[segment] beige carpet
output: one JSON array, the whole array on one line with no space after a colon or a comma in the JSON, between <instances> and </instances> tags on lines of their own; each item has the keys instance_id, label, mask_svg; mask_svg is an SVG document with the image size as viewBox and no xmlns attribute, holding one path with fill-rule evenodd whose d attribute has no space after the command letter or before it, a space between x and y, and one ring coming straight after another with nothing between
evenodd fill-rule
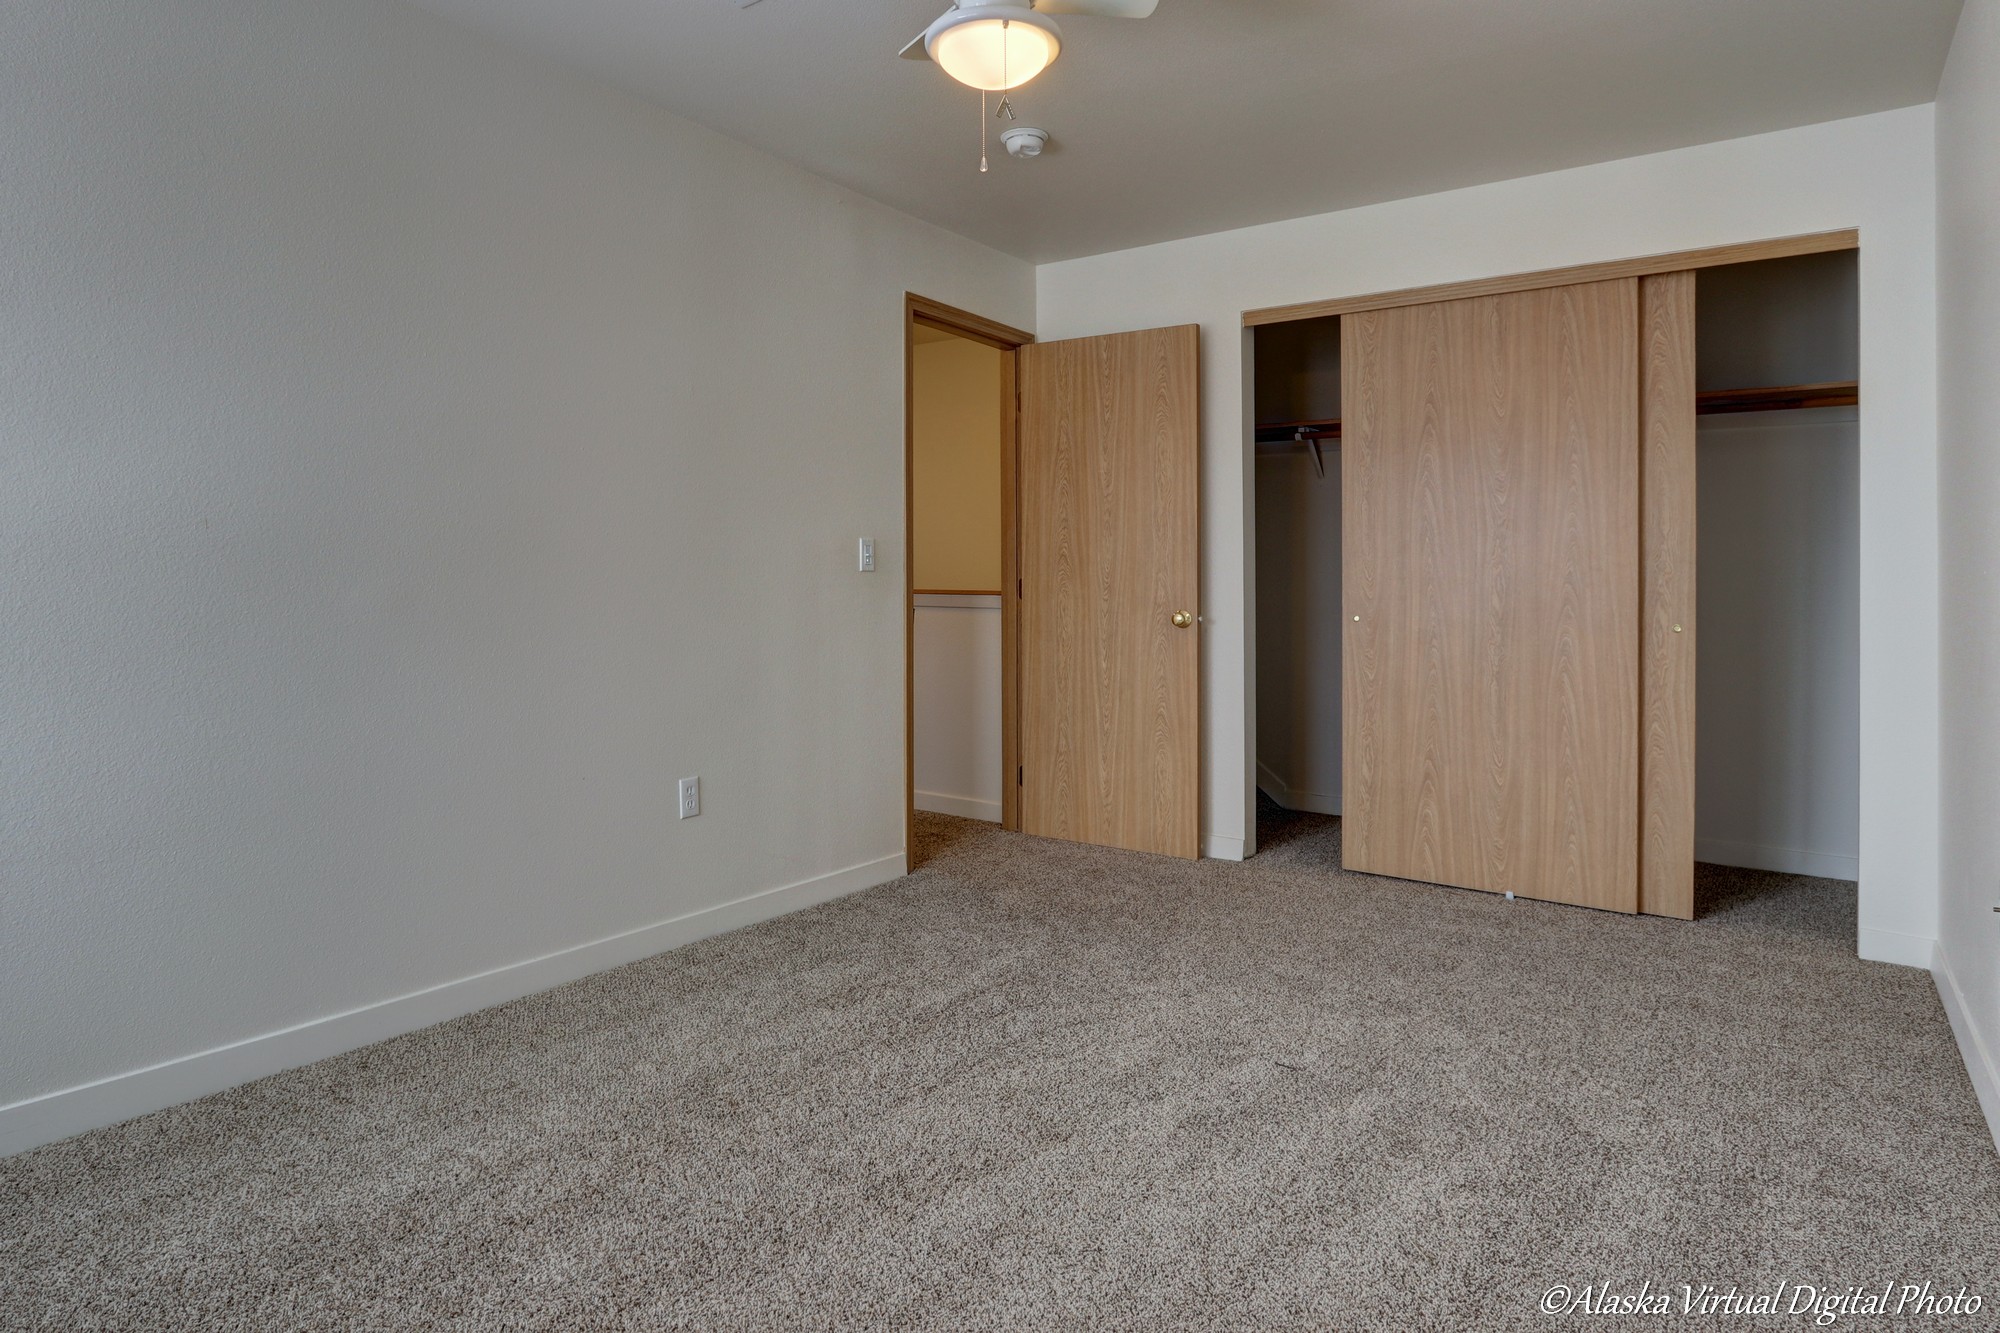
<instances>
[{"instance_id":1,"label":"beige carpet","mask_svg":"<svg viewBox=\"0 0 2000 1333\"><path fill-rule=\"evenodd\" d=\"M1180 1329L1609 1327L1613 1321L1537 1312L1552 1283L1865 1286L1922 1281L1984 1294L1986 1318L1919 1327L1994 1327L2000 1304L2000 1166L1927 973L1854 959L1855 892L1837 882L1705 869L1696 923L1636 919L1342 874L1333 820L1271 813L1255 861L1180 863L1013 837L967 821L922 817L929 866L879 889L0 1164L0 1327L61 1329L674 1328ZM1763 1322L1714 1316L1665 1324L1736 1329Z\"/></svg>"}]
</instances>

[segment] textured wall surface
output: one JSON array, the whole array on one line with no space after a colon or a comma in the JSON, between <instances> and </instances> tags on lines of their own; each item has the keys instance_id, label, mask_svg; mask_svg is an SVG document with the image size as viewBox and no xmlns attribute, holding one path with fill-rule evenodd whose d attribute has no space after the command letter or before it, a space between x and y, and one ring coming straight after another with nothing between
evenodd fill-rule
<instances>
[{"instance_id":1,"label":"textured wall surface","mask_svg":"<svg viewBox=\"0 0 2000 1333\"><path fill-rule=\"evenodd\" d=\"M1937 104L1940 324L1940 490L1943 626L1941 676L1944 702L1942 835L1943 867L1941 953L1949 980L1963 998L1960 1013L1989 1119L2000 1138L2000 911L2000 761L2000 281L2000 2L1967 0Z\"/></svg>"},{"instance_id":2,"label":"textured wall surface","mask_svg":"<svg viewBox=\"0 0 2000 1333\"><path fill-rule=\"evenodd\" d=\"M385 0L161 0L137 6L23 0L0 9L0 505L0 698L0 1105L262 1036L853 866L893 873L902 852L902 293L909 290L1031 327L1030 267L876 205L638 101ZM674 780L704 778L702 817L675 820ZM858 535L877 538L881 572L855 573Z\"/></svg>"}]
</instances>

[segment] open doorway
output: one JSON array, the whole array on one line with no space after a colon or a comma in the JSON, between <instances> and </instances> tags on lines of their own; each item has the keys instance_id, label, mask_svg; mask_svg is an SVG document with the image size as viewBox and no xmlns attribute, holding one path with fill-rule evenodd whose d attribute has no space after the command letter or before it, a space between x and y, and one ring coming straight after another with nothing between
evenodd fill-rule
<instances>
[{"instance_id":1,"label":"open doorway","mask_svg":"<svg viewBox=\"0 0 2000 1333\"><path fill-rule=\"evenodd\" d=\"M1186 325L1034 343L1029 335L913 295L906 297L906 852L913 868L927 855L915 832L918 808L992 820L991 588L992 458L992 349L998 356L999 824L1012 832L1191 858L1199 855L1198 326Z\"/></svg>"},{"instance_id":2,"label":"open doorway","mask_svg":"<svg viewBox=\"0 0 2000 1333\"><path fill-rule=\"evenodd\" d=\"M1015 487L1016 433L1016 353L1030 335L912 295L906 299L906 848L913 870L921 854L913 825L918 810L1017 826L1016 636L1018 593Z\"/></svg>"}]
</instances>

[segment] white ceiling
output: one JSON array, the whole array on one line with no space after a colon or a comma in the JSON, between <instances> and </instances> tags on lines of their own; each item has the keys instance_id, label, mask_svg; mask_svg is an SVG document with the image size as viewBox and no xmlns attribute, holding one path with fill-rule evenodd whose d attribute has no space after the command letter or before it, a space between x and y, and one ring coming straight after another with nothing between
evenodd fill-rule
<instances>
[{"instance_id":1,"label":"white ceiling","mask_svg":"<svg viewBox=\"0 0 2000 1333\"><path fill-rule=\"evenodd\" d=\"M978 93L953 83L932 63L897 60L895 52L946 6L940 0L683 0L414 0L418 5L584 69L902 210L1026 259L1047 261L1932 101L1961 0L1167 0L1145 21L1065 17L1062 58L1014 97L1022 121L1050 130L1055 143L1039 161L1011 161L994 142L991 173L977 172Z\"/></svg>"}]
</instances>

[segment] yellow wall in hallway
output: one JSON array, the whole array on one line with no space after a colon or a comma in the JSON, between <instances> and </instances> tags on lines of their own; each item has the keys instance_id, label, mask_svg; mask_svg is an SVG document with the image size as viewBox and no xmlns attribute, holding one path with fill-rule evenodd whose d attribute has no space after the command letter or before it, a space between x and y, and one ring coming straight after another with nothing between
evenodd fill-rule
<instances>
[{"instance_id":1,"label":"yellow wall in hallway","mask_svg":"<svg viewBox=\"0 0 2000 1333\"><path fill-rule=\"evenodd\" d=\"M913 350L913 520L912 551L914 586L919 589L999 592L1001 575L1001 351L963 339L940 334L938 340L918 343Z\"/></svg>"}]
</instances>

